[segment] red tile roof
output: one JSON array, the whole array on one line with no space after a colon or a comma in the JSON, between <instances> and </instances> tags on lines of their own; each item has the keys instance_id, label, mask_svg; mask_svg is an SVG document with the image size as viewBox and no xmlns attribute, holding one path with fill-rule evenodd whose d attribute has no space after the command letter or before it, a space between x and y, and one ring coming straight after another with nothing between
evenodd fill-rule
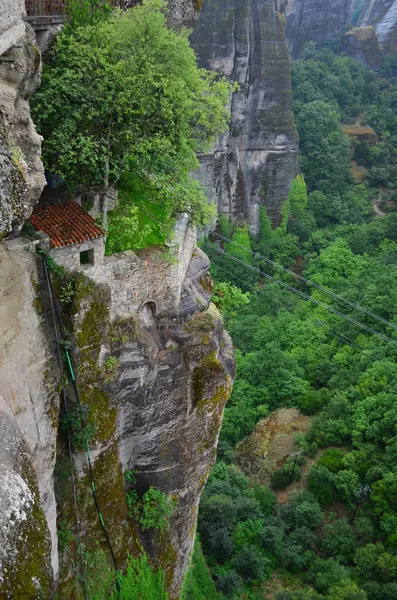
<instances>
[{"instance_id":1,"label":"red tile roof","mask_svg":"<svg viewBox=\"0 0 397 600\"><path fill-rule=\"evenodd\" d=\"M43 231L49 235L51 247L56 248L81 243L87 240L103 237L105 234L103 230L97 226L93 218L82 208L75 201L71 201L41 208L36 208L29 219L37 230Z\"/></svg>"}]
</instances>

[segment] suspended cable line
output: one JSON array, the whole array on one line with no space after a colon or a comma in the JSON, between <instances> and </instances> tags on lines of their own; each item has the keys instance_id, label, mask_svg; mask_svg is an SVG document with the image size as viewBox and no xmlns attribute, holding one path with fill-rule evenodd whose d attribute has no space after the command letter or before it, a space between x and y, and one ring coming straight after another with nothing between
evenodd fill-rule
<instances>
[{"instance_id":1,"label":"suspended cable line","mask_svg":"<svg viewBox=\"0 0 397 600\"><path fill-rule=\"evenodd\" d=\"M76 523L76 527L78 546L78 550L81 566L81 574L85 600L89 600L88 596L83 553L83 548L81 539L80 518L78 507L76 485L74 473L74 468L70 430L69 425L67 428L67 446L70 464L71 464L71 472L73 499ZM62 389L61 393L63 409L66 417L68 413L65 390L63 383L64 374L62 357L60 350L60 338L58 333L57 318L57 313L52 292L52 288L48 271L47 263L44 254L42 256L43 265L47 286L49 293L52 317L57 349L57 355L62 385Z\"/></svg>"},{"instance_id":2,"label":"suspended cable line","mask_svg":"<svg viewBox=\"0 0 397 600\"><path fill-rule=\"evenodd\" d=\"M290 291L300 296L304 299L312 302L325 308L330 312L335 314L357 326L379 337L385 341L388 341L397 347L397 342L362 323L335 309L329 305L303 293L299 290L264 272L235 257L226 251L218 249L214 247L214 249L218 254L222 256L226 255L233 260L256 272L278 284L284 287ZM329 334L340 339L352 347L363 350L363 348L355 344L352 340L348 341L334 333L331 334L327 332ZM264 295L279 303L287 310L291 311L291 309L286 306L281 302L272 298L261 290L258 290ZM257 288L238 278L235 274L229 273L229 275L241 281L245 285L249 285L252 289L257 290ZM155 222L160 223L157 219L147 213L150 218ZM227 240L230 240L224 236L220 236ZM274 264L284 269L281 265ZM248 250L242 246L241 246L243 249ZM293 271L290 272L295 275ZM250 249L249 252L253 253Z\"/></svg>"},{"instance_id":3,"label":"suspended cable line","mask_svg":"<svg viewBox=\"0 0 397 600\"><path fill-rule=\"evenodd\" d=\"M214 251L221 255L225 255L235 262L240 264L249 269L274 282L295 294L306 300L324 308L329 312L333 313L356 326L369 332L383 340L389 342L397 347L397 341L384 335L368 326L345 314L322 301L312 297L263 271L251 265L223 250L213 247Z\"/></svg>"},{"instance_id":4,"label":"suspended cable line","mask_svg":"<svg viewBox=\"0 0 397 600\"><path fill-rule=\"evenodd\" d=\"M293 271L252 250L246 248L240 244L227 237L215 232L212 234L225 241L241 248L255 256L257 256L269 264L283 271L304 282L308 285L317 289L331 296L337 300L346 304L356 309L397 330L397 326L396 324L357 304L321 285L316 283Z\"/></svg>"},{"instance_id":5,"label":"suspended cable line","mask_svg":"<svg viewBox=\"0 0 397 600\"><path fill-rule=\"evenodd\" d=\"M261 289L245 281L229 271L222 266L217 263L212 261L215 266L223 271L230 276L236 279L245 285L248 286L256 292L267 297L274 302L277 303L287 310L288 312L293 313L293 308L286 305L284 303L268 294ZM360 350L364 350L366 349L358 345L352 340L346 336L342 336L328 330L324 330L324 334L340 339L344 343L356 349ZM313 321L309 321L313 324L318 327L323 327L323 323Z\"/></svg>"}]
</instances>

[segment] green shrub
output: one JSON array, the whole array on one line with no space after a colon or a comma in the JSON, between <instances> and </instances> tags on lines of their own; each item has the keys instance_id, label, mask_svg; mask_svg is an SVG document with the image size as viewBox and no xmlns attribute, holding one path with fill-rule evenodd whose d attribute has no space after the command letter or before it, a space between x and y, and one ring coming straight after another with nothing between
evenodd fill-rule
<instances>
[{"instance_id":1,"label":"green shrub","mask_svg":"<svg viewBox=\"0 0 397 600\"><path fill-rule=\"evenodd\" d=\"M169 528L169 520L174 507L174 501L163 492L162 491L151 486L148 491L144 493L139 504L139 524L143 530L154 528L163 531Z\"/></svg>"},{"instance_id":2,"label":"green shrub","mask_svg":"<svg viewBox=\"0 0 397 600\"><path fill-rule=\"evenodd\" d=\"M308 474L307 483L307 488L316 498L322 507L330 503L334 500L336 493L335 486L333 480L333 475L326 467L318 466L312 468Z\"/></svg>"},{"instance_id":3,"label":"green shrub","mask_svg":"<svg viewBox=\"0 0 397 600\"><path fill-rule=\"evenodd\" d=\"M290 485L294 481L298 481L301 476L300 471L298 465L295 465L295 469L293 466L293 463L288 463L281 469L277 470L272 474L271 481L271 488L275 490L279 490L284 489Z\"/></svg>"},{"instance_id":4,"label":"green shrub","mask_svg":"<svg viewBox=\"0 0 397 600\"><path fill-rule=\"evenodd\" d=\"M192 558L184 583L182 595L182 600L221 600L221 596L217 593L214 581L211 577L209 570L202 552L200 542L196 538L195 546Z\"/></svg>"},{"instance_id":5,"label":"green shrub","mask_svg":"<svg viewBox=\"0 0 397 600\"><path fill-rule=\"evenodd\" d=\"M306 415L312 415L318 412L326 405L330 398L330 392L326 389L321 389L319 390L310 390L305 394L298 399L298 406L301 412Z\"/></svg>"},{"instance_id":6,"label":"green shrub","mask_svg":"<svg viewBox=\"0 0 397 600\"><path fill-rule=\"evenodd\" d=\"M269 577L271 570L271 561L260 553L257 547L250 545L248 545L237 554L234 561L236 570L240 576L249 581L261 581Z\"/></svg>"},{"instance_id":7,"label":"green shrub","mask_svg":"<svg viewBox=\"0 0 397 600\"><path fill-rule=\"evenodd\" d=\"M138 557L129 557L125 573L119 578L120 588L120 592L114 591L110 597L110 600L168 600L168 595L165 588L165 577L163 571L158 568L156 569L149 564L147 556L143 553Z\"/></svg>"},{"instance_id":8,"label":"green shrub","mask_svg":"<svg viewBox=\"0 0 397 600\"><path fill-rule=\"evenodd\" d=\"M324 451L318 462L318 466L321 466L326 468L333 473L336 473L344 468L343 461L345 454L342 450L335 448L331 448Z\"/></svg>"},{"instance_id":9,"label":"green shrub","mask_svg":"<svg viewBox=\"0 0 397 600\"><path fill-rule=\"evenodd\" d=\"M86 405L80 405L69 411L68 414L63 416L61 421L62 427L65 432L69 429L72 444L75 449L79 450L83 450L86 448L86 444L95 433L96 429L95 426L87 422L89 407Z\"/></svg>"}]
</instances>

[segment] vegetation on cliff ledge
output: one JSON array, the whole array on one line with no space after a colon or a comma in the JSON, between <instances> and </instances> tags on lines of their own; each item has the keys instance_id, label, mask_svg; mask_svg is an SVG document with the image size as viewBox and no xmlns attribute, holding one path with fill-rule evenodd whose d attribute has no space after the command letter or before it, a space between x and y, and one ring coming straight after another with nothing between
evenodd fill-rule
<instances>
[{"instance_id":1,"label":"vegetation on cliff ledge","mask_svg":"<svg viewBox=\"0 0 397 600\"><path fill-rule=\"evenodd\" d=\"M227 105L230 87L226 80L197 67L194 53L190 47L186 32L168 29L165 24L164 3L160 0L144 0L143 5L127 11L72 11L71 23L58 35L43 72L42 85L33 100L33 111L39 131L44 136L43 155L47 169L52 173L59 173L71 189L98 190L102 199L102 224L107 227L109 186L122 187L125 192L122 205L110 221L108 247L113 250L128 249L140 223L139 214L147 209L141 202L134 203L134 196L145 196L148 215L157 203L165 207L159 223L167 234L175 213L188 212L195 223L203 225L213 217L213 209L208 203L203 190L188 174L198 166L197 152L206 148L227 125ZM146 226L147 235L156 225L156 214ZM92 6L88 0L75 6Z\"/></svg>"}]
</instances>

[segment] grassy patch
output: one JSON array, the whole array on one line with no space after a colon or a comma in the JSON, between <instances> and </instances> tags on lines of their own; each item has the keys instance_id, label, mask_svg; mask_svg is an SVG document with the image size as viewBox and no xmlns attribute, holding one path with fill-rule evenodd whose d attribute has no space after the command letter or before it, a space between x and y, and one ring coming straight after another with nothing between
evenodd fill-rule
<instances>
[{"instance_id":1,"label":"grassy patch","mask_svg":"<svg viewBox=\"0 0 397 600\"><path fill-rule=\"evenodd\" d=\"M175 222L170 216L169 208L159 200L153 197L153 191L145 183L133 180L119 189L119 200L117 208L109 213L109 227L106 248L106 254L129 250L137 251L151 246L162 247L170 233Z\"/></svg>"},{"instance_id":2,"label":"grassy patch","mask_svg":"<svg viewBox=\"0 0 397 600\"><path fill-rule=\"evenodd\" d=\"M217 593L214 581L212 579L202 551L200 543L196 539L195 547L190 567L187 573L182 596L182 600L221 600L222 597Z\"/></svg>"}]
</instances>

